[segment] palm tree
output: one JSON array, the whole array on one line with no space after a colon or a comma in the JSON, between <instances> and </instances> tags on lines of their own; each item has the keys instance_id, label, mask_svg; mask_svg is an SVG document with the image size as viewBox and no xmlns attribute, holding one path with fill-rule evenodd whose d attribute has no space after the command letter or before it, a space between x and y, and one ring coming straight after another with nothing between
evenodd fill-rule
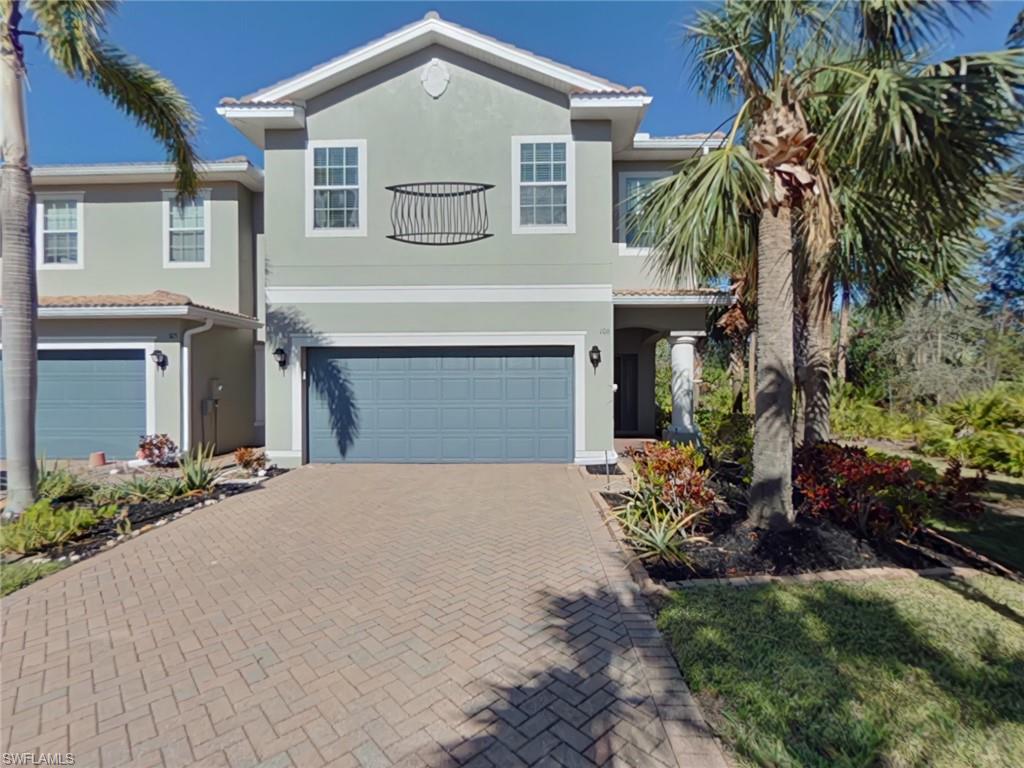
<instances>
[{"instance_id":1,"label":"palm tree","mask_svg":"<svg viewBox=\"0 0 1024 768\"><path fill-rule=\"evenodd\" d=\"M193 143L198 123L197 115L171 82L105 40L106 20L116 7L110 0L28 0L13 0L0 0L0 93L2 164L0 168L0 214L2 218L2 322L4 413L6 436L8 495L5 514L16 515L34 501L36 489L35 439L37 286L33 248L33 196L25 115L25 38L39 38L52 62L70 77L81 80L96 89L153 134L164 145L176 168L176 187L182 199L197 193L197 156ZM23 25L30 19L32 28Z\"/></svg>"},{"instance_id":2,"label":"palm tree","mask_svg":"<svg viewBox=\"0 0 1024 768\"><path fill-rule=\"evenodd\" d=\"M1017 102L1024 79L1022 51L1001 51L928 66L917 59L922 43L952 25L957 6L942 3L881 0L859 3L835 2L730 0L718 9L700 12L688 32L698 90L709 97L740 104L724 144L681 163L676 174L649 187L638 209L639 225L652 233L654 263L670 280L691 272L705 277L733 272L737 253L757 252L757 381L753 475L749 516L754 525L789 525L794 519L791 490L794 367L794 295L806 296L807 369L814 374L804 390L808 434L816 440L828 418L828 341L822 344L825 328L829 329L836 265L849 258L863 271L865 287L882 286L884 299L898 305L899 292L924 272L946 269L952 277L969 238L963 227L975 224L993 195L993 179L1014 154L1021 117Z\"/></svg>"}]
</instances>

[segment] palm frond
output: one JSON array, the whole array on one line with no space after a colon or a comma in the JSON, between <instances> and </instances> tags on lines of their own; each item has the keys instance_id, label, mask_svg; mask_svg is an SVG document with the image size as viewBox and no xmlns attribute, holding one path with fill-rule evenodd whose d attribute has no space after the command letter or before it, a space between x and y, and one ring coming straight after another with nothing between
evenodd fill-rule
<instances>
[{"instance_id":1,"label":"palm frond","mask_svg":"<svg viewBox=\"0 0 1024 768\"><path fill-rule=\"evenodd\" d=\"M162 143L176 169L175 183L180 198L193 197L198 191L198 155L194 145L199 118L186 99L166 77L102 39L107 17L115 8L115 3L105 0L63 0L56 2L45 0L29 0L28 7L32 12L49 56L68 76L82 80L105 95L119 108L132 117Z\"/></svg>"},{"instance_id":2,"label":"palm frond","mask_svg":"<svg viewBox=\"0 0 1024 768\"><path fill-rule=\"evenodd\" d=\"M951 29L955 28L956 16L968 17L971 13L984 11L986 7L982 3L971 0L966 2L946 0L863 0L846 5L853 11L857 41L866 54L874 60L897 60L913 54L927 46L943 42L943 36Z\"/></svg>"},{"instance_id":3,"label":"palm frond","mask_svg":"<svg viewBox=\"0 0 1024 768\"><path fill-rule=\"evenodd\" d=\"M768 177L743 146L729 144L685 160L674 175L651 184L636 202L628 224L637 231L649 233L652 265L666 280L675 283L691 278L702 280L730 272L753 253L756 240L756 219L770 190Z\"/></svg>"},{"instance_id":4,"label":"palm frond","mask_svg":"<svg viewBox=\"0 0 1024 768\"><path fill-rule=\"evenodd\" d=\"M1024 48L1024 9L1018 15L1008 34L1006 43L1008 47L1020 48Z\"/></svg>"}]
</instances>

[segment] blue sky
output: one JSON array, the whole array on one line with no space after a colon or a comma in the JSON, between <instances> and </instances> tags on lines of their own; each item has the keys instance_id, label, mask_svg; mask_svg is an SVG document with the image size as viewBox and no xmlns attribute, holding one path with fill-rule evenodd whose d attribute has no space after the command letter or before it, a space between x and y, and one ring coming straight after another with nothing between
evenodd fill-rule
<instances>
[{"instance_id":1,"label":"blue sky","mask_svg":"<svg viewBox=\"0 0 1024 768\"><path fill-rule=\"evenodd\" d=\"M655 98L642 129L658 135L711 130L730 114L725 107L710 106L691 90L682 36L683 26L704 3L654 2L519 2L373 2L135 2L125 2L110 28L110 39L170 77L204 117L199 150L207 160L244 153L261 165L260 152L213 111L223 96L240 96L315 65L423 16L428 10L437 9L443 17L524 48L621 83L644 85ZM58 73L31 39L27 41L30 86L28 115L33 163L132 161L163 159L161 147L96 93ZM998 49L1024 1L992 3L987 17L963 26L958 35L940 45L940 55Z\"/></svg>"}]
</instances>

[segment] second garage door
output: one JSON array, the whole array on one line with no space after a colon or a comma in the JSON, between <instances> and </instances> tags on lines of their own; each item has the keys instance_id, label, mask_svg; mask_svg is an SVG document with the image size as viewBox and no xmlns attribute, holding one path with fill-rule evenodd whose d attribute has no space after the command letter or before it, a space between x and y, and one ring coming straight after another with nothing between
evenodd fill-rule
<instances>
[{"instance_id":1,"label":"second garage door","mask_svg":"<svg viewBox=\"0 0 1024 768\"><path fill-rule=\"evenodd\" d=\"M38 383L36 429L37 453L47 459L86 459L92 451L104 451L110 459L128 459L134 457L140 436L146 432L146 363L142 349L115 350L41 350L38 354ZM0 415L0 459L4 456L2 415ZM2 383L0 378L0 402L3 396Z\"/></svg>"},{"instance_id":2,"label":"second garage door","mask_svg":"<svg viewBox=\"0 0 1024 768\"><path fill-rule=\"evenodd\" d=\"M573 362L571 347L505 347L501 348L468 348L310 349L307 353L307 410L308 457L311 462L569 462L573 455Z\"/></svg>"}]
</instances>

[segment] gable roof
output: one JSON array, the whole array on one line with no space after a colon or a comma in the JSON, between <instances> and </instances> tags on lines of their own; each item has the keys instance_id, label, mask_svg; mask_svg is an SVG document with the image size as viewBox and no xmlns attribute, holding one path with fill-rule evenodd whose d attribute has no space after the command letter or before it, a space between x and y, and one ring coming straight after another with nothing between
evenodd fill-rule
<instances>
[{"instance_id":1,"label":"gable roof","mask_svg":"<svg viewBox=\"0 0 1024 768\"><path fill-rule=\"evenodd\" d=\"M223 99L220 104L230 106L275 104L283 105L306 100L431 45L439 44L567 94L643 95L646 91L640 86L629 87L563 64L445 20L432 10L424 18L318 66L238 99Z\"/></svg>"}]
</instances>

